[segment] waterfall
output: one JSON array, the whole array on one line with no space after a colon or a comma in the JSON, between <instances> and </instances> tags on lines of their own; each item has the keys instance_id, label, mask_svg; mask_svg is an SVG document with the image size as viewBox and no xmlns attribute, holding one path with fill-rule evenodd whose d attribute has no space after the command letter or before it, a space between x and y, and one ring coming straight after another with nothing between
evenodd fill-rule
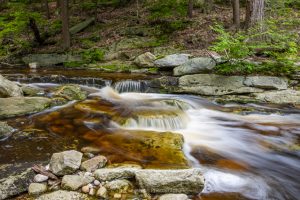
<instances>
[{"instance_id":1,"label":"waterfall","mask_svg":"<svg viewBox=\"0 0 300 200\"><path fill-rule=\"evenodd\" d=\"M140 81L127 80L123 81L117 82L114 84L114 89L119 92L121 93L126 92L146 92L147 88L147 85L145 81Z\"/></svg>"}]
</instances>

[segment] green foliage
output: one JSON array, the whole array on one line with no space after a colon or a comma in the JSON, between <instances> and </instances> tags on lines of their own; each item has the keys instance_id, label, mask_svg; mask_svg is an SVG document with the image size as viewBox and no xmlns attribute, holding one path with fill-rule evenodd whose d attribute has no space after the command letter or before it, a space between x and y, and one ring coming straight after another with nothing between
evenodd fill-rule
<instances>
[{"instance_id":1,"label":"green foliage","mask_svg":"<svg viewBox=\"0 0 300 200\"><path fill-rule=\"evenodd\" d=\"M99 61L103 61L105 53L105 51L101 49L88 49L90 50L86 50L82 52L82 56L83 60L87 63L95 63Z\"/></svg>"},{"instance_id":2,"label":"green foliage","mask_svg":"<svg viewBox=\"0 0 300 200\"><path fill-rule=\"evenodd\" d=\"M149 9L151 13L151 14L150 18L154 20L160 19L164 19L178 16L181 17L186 15L187 11L187 1L183 0L175 0L177 1L171 0L166 0L162 1L158 1L149 3L150 4Z\"/></svg>"}]
</instances>

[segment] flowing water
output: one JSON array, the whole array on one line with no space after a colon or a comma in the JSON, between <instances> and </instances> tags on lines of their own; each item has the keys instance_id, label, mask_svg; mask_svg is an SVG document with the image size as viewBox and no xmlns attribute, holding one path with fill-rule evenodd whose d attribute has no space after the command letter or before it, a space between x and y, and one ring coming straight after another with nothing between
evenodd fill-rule
<instances>
[{"instance_id":1,"label":"flowing water","mask_svg":"<svg viewBox=\"0 0 300 200\"><path fill-rule=\"evenodd\" d=\"M40 160L48 160L52 153L66 149L79 149L84 146L91 145L99 147L102 153L108 157L111 163L137 163L146 168L175 168L200 167L203 171L205 178L205 189L197 199L295 199L299 199L300 193L300 109L286 106L262 105L249 104L245 105L230 104L224 105L219 105L199 97L188 95L176 95L152 93L143 93L149 91L145 82L131 77L126 77L122 79L114 80L105 85L92 88L85 86L89 93L89 98L82 102L71 102L67 105L60 107L56 107L38 114L9 120L9 123L18 129L14 135L0 143L1 152L6 152L0 154L0 164L17 163ZM179 147L180 137L175 133L182 134L184 139L183 154ZM40 87L53 87L48 84L34 84Z\"/></svg>"}]
</instances>

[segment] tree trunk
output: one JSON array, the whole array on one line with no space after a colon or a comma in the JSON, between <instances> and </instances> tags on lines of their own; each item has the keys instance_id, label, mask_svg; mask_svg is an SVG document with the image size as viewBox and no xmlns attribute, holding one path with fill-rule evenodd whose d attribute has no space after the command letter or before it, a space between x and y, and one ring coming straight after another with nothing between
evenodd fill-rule
<instances>
[{"instance_id":1,"label":"tree trunk","mask_svg":"<svg viewBox=\"0 0 300 200\"><path fill-rule=\"evenodd\" d=\"M70 39L69 26L69 22L68 5L68 0L60 0L61 13L62 27L62 34L63 48L66 50L70 48Z\"/></svg>"},{"instance_id":2,"label":"tree trunk","mask_svg":"<svg viewBox=\"0 0 300 200\"><path fill-rule=\"evenodd\" d=\"M34 34L35 39L36 43L37 41L39 45L41 45L45 42L44 41L41 37L40 32L36 24L36 22L34 18L30 18L29 21L29 25Z\"/></svg>"},{"instance_id":3,"label":"tree trunk","mask_svg":"<svg viewBox=\"0 0 300 200\"><path fill-rule=\"evenodd\" d=\"M50 19L50 12L48 2L48 0L44 0L44 2L46 14L47 19Z\"/></svg>"},{"instance_id":4,"label":"tree trunk","mask_svg":"<svg viewBox=\"0 0 300 200\"><path fill-rule=\"evenodd\" d=\"M240 4L239 0L232 0L233 12L233 23L237 30L238 29L240 28Z\"/></svg>"},{"instance_id":5,"label":"tree trunk","mask_svg":"<svg viewBox=\"0 0 300 200\"><path fill-rule=\"evenodd\" d=\"M245 22L246 28L249 28L253 26L262 22L264 18L264 13L265 1L263 0L247 0L246 3L246 20Z\"/></svg>"},{"instance_id":6,"label":"tree trunk","mask_svg":"<svg viewBox=\"0 0 300 200\"><path fill-rule=\"evenodd\" d=\"M193 3L194 4L193 0L189 0L188 3L188 16L189 18L193 18L193 5L194 7Z\"/></svg>"},{"instance_id":7,"label":"tree trunk","mask_svg":"<svg viewBox=\"0 0 300 200\"><path fill-rule=\"evenodd\" d=\"M56 8L57 10L60 6L60 0L56 0Z\"/></svg>"}]
</instances>

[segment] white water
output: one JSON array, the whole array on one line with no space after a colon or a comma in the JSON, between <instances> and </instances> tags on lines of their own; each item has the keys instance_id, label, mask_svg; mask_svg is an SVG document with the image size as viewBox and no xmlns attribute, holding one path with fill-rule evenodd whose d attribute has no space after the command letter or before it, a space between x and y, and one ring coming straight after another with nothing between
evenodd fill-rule
<instances>
[{"instance_id":1,"label":"white water","mask_svg":"<svg viewBox=\"0 0 300 200\"><path fill-rule=\"evenodd\" d=\"M119 94L115 92L110 88L105 88L92 95L98 95L107 100L125 107L133 112L146 107L150 110L157 109L157 116L146 117L142 116L135 119L130 119L128 123L121 128L128 129L148 129L158 131L171 131L180 133L184 136L185 144L184 150L194 167L202 167L206 181L203 193L216 192L238 192L251 199L296 199L300 192L298 181L300 177L300 161L299 157L293 153L291 156L285 154L294 143L300 133L300 114L264 114L266 113L244 115L221 112L219 107L196 97L171 95L128 93ZM198 147L206 147L227 158L236 160L244 163L252 169L247 172L241 172L230 170L203 167L191 154L192 150ZM171 107L184 113L177 116L166 116L159 114L165 109L169 109ZM165 103L165 100L179 100L183 102L187 105L184 109L175 102L173 106ZM263 141L279 149L277 152L262 145ZM260 131L275 134L260 134Z\"/></svg>"}]
</instances>

